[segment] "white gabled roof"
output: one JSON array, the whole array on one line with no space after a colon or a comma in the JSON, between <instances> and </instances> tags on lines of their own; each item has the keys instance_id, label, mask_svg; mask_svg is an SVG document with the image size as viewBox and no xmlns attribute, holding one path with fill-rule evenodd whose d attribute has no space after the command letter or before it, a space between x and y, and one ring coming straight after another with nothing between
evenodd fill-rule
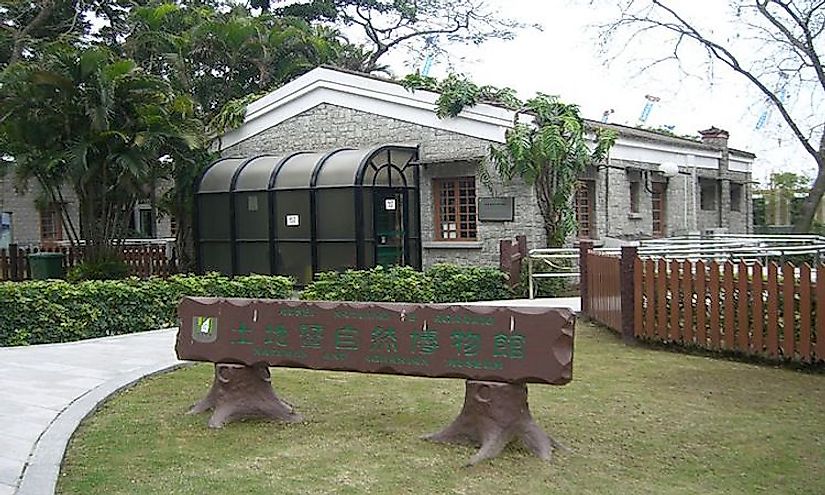
<instances>
[{"instance_id":1,"label":"white gabled roof","mask_svg":"<svg viewBox=\"0 0 825 495\"><path fill-rule=\"evenodd\" d=\"M422 90L409 91L397 82L325 67L318 67L250 104L243 125L223 136L220 147L226 149L321 104L329 104L456 133L493 142L503 143L506 130L512 126L515 112L498 106L481 104L465 109L456 117L441 119L434 112L438 93ZM699 143L663 137L659 140L656 134L635 130L632 134L620 134L611 152L611 158L653 163L673 162L683 166L717 169L721 151ZM754 159L730 156L730 170L749 172Z\"/></svg>"},{"instance_id":2,"label":"white gabled roof","mask_svg":"<svg viewBox=\"0 0 825 495\"><path fill-rule=\"evenodd\" d=\"M409 91L397 83L327 68L319 67L283 86L249 105L244 123L241 127L227 133L222 139L221 148L225 149L268 129L321 104L325 103L430 127L441 129L494 142L504 142L504 132L512 124L513 112L496 106L481 104L465 110L455 118L439 119L434 111L437 93L421 90Z\"/></svg>"}]
</instances>

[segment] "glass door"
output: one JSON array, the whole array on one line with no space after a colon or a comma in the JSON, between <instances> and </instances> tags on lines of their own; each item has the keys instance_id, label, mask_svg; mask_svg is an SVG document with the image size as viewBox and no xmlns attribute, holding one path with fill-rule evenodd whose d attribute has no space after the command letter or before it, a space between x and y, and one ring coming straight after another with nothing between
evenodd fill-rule
<instances>
[{"instance_id":1,"label":"glass door","mask_svg":"<svg viewBox=\"0 0 825 495\"><path fill-rule=\"evenodd\" d=\"M405 221L405 207L403 190L389 189L376 189L374 191L374 225L375 229L376 265L388 266L404 264L405 258L405 233L404 229Z\"/></svg>"}]
</instances>

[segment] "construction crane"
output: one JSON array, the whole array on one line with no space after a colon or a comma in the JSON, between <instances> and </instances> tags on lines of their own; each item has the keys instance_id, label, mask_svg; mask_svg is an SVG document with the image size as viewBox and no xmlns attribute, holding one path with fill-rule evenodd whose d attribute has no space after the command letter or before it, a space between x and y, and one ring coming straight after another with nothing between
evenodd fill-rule
<instances>
[{"instance_id":1,"label":"construction crane","mask_svg":"<svg viewBox=\"0 0 825 495\"><path fill-rule=\"evenodd\" d=\"M423 49L426 53L426 55L422 67L418 73L422 76L427 76L432 68L433 62L433 53L436 46L436 37L432 36L428 36L425 40L425 44Z\"/></svg>"},{"instance_id":2,"label":"construction crane","mask_svg":"<svg viewBox=\"0 0 825 495\"><path fill-rule=\"evenodd\" d=\"M765 107L761 113L755 125L755 130L761 130L769 122L773 109L773 102L766 98L764 104ZM788 75L783 72L781 72L773 93L776 94L780 102L784 104L787 98L787 89Z\"/></svg>"},{"instance_id":3,"label":"construction crane","mask_svg":"<svg viewBox=\"0 0 825 495\"><path fill-rule=\"evenodd\" d=\"M645 123L649 117L654 105L660 101L659 97L651 95L645 95L646 102L644 106L638 121L640 125Z\"/></svg>"}]
</instances>

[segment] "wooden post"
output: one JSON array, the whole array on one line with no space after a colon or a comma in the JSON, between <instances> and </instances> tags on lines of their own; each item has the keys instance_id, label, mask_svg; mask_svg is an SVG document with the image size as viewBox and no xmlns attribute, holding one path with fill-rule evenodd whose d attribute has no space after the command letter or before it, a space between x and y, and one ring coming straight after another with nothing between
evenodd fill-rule
<instances>
[{"instance_id":1,"label":"wooden post","mask_svg":"<svg viewBox=\"0 0 825 495\"><path fill-rule=\"evenodd\" d=\"M527 257L527 240L525 235L517 235L515 242L508 239L504 240L500 240L500 270L508 274L509 278L509 284L511 288L515 287L520 282L522 265L523 260Z\"/></svg>"},{"instance_id":2,"label":"wooden post","mask_svg":"<svg viewBox=\"0 0 825 495\"><path fill-rule=\"evenodd\" d=\"M20 281L19 268L19 248L17 244L9 244L9 257L10 279L13 281Z\"/></svg>"},{"instance_id":3,"label":"wooden post","mask_svg":"<svg viewBox=\"0 0 825 495\"><path fill-rule=\"evenodd\" d=\"M525 235L516 235L516 242L518 247L518 251L520 255L520 260L522 260L528 256L527 239Z\"/></svg>"},{"instance_id":4,"label":"wooden post","mask_svg":"<svg viewBox=\"0 0 825 495\"><path fill-rule=\"evenodd\" d=\"M637 255L639 249L635 246L622 246L621 251L620 279L621 295L621 315L622 327L621 331L623 340L625 344L633 344L635 340L635 311L636 297L634 285L635 281L635 262Z\"/></svg>"},{"instance_id":5,"label":"wooden post","mask_svg":"<svg viewBox=\"0 0 825 495\"><path fill-rule=\"evenodd\" d=\"M504 272L509 274L510 247L512 243L509 239L501 239L500 242L500 270Z\"/></svg>"},{"instance_id":6,"label":"wooden post","mask_svg":"<svg viewBox=\"0 0 825 495\"><path fill-rule=\"evenodd\" d=\"M580 254L579 266L580 280L580 297L581 313L589 316L590 308L589 289L587 281L588 279L588 266L587 261L589 253L593 247L592 241L588 240L582 240L579 242Z\"/></svg>"},{"instance_id":7,"label":"wooden post","mask_svg":"<svg viewBox=\"0 0 825 495\"><path fill-rule=\"evenodd\" d=\"M514 282L512 278L512 254L513 242L508 239L502 239L500 242L500 270L508 275L508 284L511 288L514 286Z\"/></svg>"}]
</instances>

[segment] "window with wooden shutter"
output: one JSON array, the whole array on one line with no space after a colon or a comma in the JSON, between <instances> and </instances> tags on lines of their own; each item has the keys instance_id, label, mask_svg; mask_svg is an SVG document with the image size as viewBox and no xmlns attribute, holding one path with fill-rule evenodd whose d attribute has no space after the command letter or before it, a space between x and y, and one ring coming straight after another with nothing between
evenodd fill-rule
<instances>
[{"instance_id":1,"label":"window with wooden shutter","mask_svg":"<svg viewBox=\"0 0 825 495\"><path fill-rule=\"evenodd\" d=\"M458 178L441 178L433 180L433 188L435 211L435 239L445 241L477 240L476 194L474 177L460 177Z\"/></svg>"}]
</instances>

